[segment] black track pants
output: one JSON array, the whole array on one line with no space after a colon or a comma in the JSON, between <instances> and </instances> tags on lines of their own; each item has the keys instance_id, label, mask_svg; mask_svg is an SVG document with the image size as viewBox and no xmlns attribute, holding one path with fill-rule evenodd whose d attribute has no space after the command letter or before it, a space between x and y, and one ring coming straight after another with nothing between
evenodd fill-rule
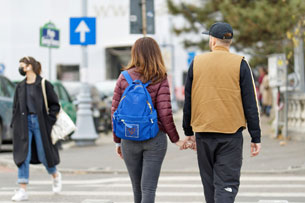
<instances>
[{"instance_id":1,"label":"black track pants","mask_svg":"<svg viewBox=\"0 0 305 203\"><path fill-rule=\"evenodd\" d=\"M240 172L242 164L242 153L243 141L242 132L236 132L238 133L227 135L223 134L211 133L196 133L197 150L198 162L200 170L200 173L204 189L205 198L207 203L234 203L235 198L237 194L240 182Z\"/></svg>"}]
</instances>

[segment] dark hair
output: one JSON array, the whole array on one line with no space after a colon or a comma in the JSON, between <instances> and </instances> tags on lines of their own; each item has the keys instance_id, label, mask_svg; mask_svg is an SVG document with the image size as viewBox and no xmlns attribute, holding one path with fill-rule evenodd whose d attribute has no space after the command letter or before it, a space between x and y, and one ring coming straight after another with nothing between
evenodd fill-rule
<instances>
[{"instance_id":1,"label":"dark hair","mask_svg":"<svg viewBox=\"0 0 305 203\"><path fill-rule=\"evenodd\" d=\"M35 60L35 58L31 57L27 56L29 57L24 57L19 60L20 63L25 63L27 65L31 65L33 69L34 72L38 75L42 74L41 73L41 66L40 62Z\"/></svg>"},{"instance_id":2,"label":"dark hair","mask_svg":"<svg viewBox=\"0 0 305 203\"><path fill-rule=\"evenodd\" d=\"M267 75L268 75L268 69L266 67L262 67L263 72Z\"/></svg>"},{"instance_id":3,"label":"dark hair","mask_svg":"<svg viewBox=\"0 0 305 203\"><path fill-rule=\"evenodd\" d=\"M138 67L137 68L136 72L140 73L142 77L142 82L145 83L151 80L153 84L160 82L165 79L167 75L166 70L162 56L159 46L155 40L149 37L144 37L139 39L138 39L133 46L131 52L131 60L127 66L126 65L125 70L127 70L134 67Z\"/></svg>"}]
</instances>

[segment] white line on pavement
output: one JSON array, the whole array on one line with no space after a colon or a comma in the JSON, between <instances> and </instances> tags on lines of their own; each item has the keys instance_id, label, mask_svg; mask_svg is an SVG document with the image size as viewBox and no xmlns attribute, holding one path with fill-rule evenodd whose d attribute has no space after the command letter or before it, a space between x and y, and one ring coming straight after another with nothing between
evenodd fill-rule
<instances>
[{"instance_id":1,"label":"white line on pavement","mask_svg":"<svg viewBox=\"0 0 305 203\"><path fill-rule=\"evenodd\" d=\"M178 201L174 202L162 202L158 201L158 203L179 203L181 202L176 202ZM237 203L259 203L257 201L255 202L234 202ZM135 203L133 202L118 202L121 203ZM291 203L305 203L303 202L288 202ZM187 202L190 203L203 203L201 202ZM116 203L118 203L117 200ZM2 203L1 201L0 203Z\"/></svg>"},{"instance_id":2,"label":"white line on pavement","mask_svg":"<svg viewBox=\"0 0 305 203\"><path fill-rule=\"evenodd\" d=\"M158 201L158 203L180 203L176 201L174 202L173 202L165 201L167 202ZM115 203L135 203L133 202L127 202L115 201ZM257 201L253 202L234 202L237 203L257 203ZM13 203L10 201L0 201L0 203ZM68 202L64 201L66 202L55 202L58 203L74 203L72 202ZM201 202L187 202L190 203L203 203ZM303 203L301 202L288 202L291 203ZM45 203L55 203L53 202L42 202ZM31 201L31 203L35 203L36 202ZM40 201L38 202L37 203L43 203Z\"/></svg>"},{"instance_id":3,"label":"white line on pavement","mask_svg":"<svg viewBox=\"0 0 305 203\"><path fill-rule=\"evenodd\" d=\"M282 176L284 177L278 176L242 176L240 181L273 181L280 182L291 181L295 181L300 182L305 181L305 176ZM77 184L99 184L103 183L120 182L128 182L130 181L129 177L120 177L118 178L113 178L89 180L69 180L63 181L63 184L72 184L70 185ZM179 182L180 181L192 182L196 181L201 182L201 180L199 176L170 176L166 177L162 176L159 178L160 182L165 181ZM42 185L51 184L51 181L31 181L30 184L35 185Z\"/></svg>"},{"instance_id":4,"label":"white line on pavement","mask_svg":"<svg viewBox=\"0 0 305 203\"><path fill-rule=\"evenodd\" d=\"M60 195L67 196L72 196L70 195L77 196L133 196L133 192L121 192L123 191L118 192L90 191L65 191L60 193ZM291 197L305 197L305 193L303 192L290 192L292 193L284 192L268 192L264 193L256 192L241 192L236 196L241 197L286 197L284 198ZM203 192L157 192L157 196L162 197L203 197ZM49 196L54 194L51 192L35 191L37 192L28 192L29 195L34 196ZM0 192L0 195L13 195L13 192Z\"/></svg>"},{"instance_id":5,"label":"white line on pavement","mask_svg":"<svg viewBox=\"0 0 305 203\"><path fill-rule=\"evenodd\" d=\"M305 190L305 184L262 184L249 185L245 184L241 184L240 187L241 188L304 188ZM79 185L75 186L80 188L85 187L94 187L99 188L103 187L112 188L131 188L132 186L131 184L127 184L121 183L123 184L119 184L115 183L117 184L111 184L103 185L97 184ZM203 187L202 184L158 184L158 188L201 188Z\"/></svg>"},{"instance_id":6,"label":"white line on pavement","mask_svg":"<svg viewBox=\"0 0 305 203\"><path fill-rule=\"evenodd\" d=\"M31 203L55 203L53 202L47 202L35 201L31 201ZM0 203L12 203L12 201L0 201ZM56 203L74 203L72 202L65 202L67 201L63 202L57 202L56 200Z\"/></svg>"}]
</instances>

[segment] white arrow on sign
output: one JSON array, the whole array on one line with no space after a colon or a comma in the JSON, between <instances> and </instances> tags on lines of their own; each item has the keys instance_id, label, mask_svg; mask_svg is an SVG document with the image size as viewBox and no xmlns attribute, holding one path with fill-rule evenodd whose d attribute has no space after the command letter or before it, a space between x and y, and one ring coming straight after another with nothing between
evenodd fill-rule
<instances>
[{"instance_id":1,"label":"white arrow on sign","mask_svg":"<svg viewBox=\"0 0 305 203\"><path fill-rule=\"evenodd\" d=\"M87 40L85 40L86 36L86 32L90 32L90 30L88 26L87 25L84 20L82 20L77 27L75 31L75 32L79 32L80 34L80 42L83 43Z\"/></svg>"}]
</instances>

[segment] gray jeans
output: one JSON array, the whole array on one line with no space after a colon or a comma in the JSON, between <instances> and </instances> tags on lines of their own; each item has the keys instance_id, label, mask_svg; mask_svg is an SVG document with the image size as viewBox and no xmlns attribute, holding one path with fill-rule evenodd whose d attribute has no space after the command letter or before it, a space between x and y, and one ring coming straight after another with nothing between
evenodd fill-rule
<instances>
[{"instance_id":1,"label":"gray jeans","mask_svg":"<svg viewBox=\"0 0 305 203\"><path fill-rule=\"evenodd\" d=\"M128 170L132 185L134 194L134 203L155 203L155 195L159 177L162 163L164 159L166 153L167 147L167 139L166 134L160 131L156 137L149 140L139 142L139 141L122 140L122 152L124 159L126 165Z\"/></svg>"}]
</instances>

